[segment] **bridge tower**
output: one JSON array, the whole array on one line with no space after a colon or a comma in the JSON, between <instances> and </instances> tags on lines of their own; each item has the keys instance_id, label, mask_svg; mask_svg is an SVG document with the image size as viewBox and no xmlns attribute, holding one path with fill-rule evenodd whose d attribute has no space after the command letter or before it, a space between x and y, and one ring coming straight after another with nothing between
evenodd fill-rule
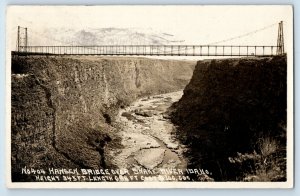
<instances>
[{"instance_id":1,"label":"bridge tower","mask_svg":"<svg viewBox=\"0 0 300 196\"><path fill-rule=\"evenodd\" d=\"M283 55L284 53L284 44L283 29L283 21L280 21L278 25L278 32L277 43L277 47L276 54L279 55Z\"/></svg>"},{"instance_id":2,"label":"bridge tower","mask_svg":"<svg viewBox=\"0 0 300 196\"><path fill-rule=\"evenodd\" d=\"M17 51L20 52L26 52L27 50L28 43L28 39L27 28L22 27L18 26L17 42Z\"/></svg>"}]
</instances>

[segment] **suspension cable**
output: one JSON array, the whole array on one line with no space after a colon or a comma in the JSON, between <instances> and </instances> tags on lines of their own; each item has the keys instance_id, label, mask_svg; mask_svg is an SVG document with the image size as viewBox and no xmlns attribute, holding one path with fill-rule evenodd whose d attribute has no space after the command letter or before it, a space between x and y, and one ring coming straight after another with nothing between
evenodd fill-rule
<instances>
[{"instance_id":1,"label":"suspension cable","mask_svg":"<svg viewBox=\"0 0 300 196\"><path fill-rule=\"evenodd\" d=\"M258 32L263 31L276 25L278 24L276 23L274 23L270 25L264 27L250 32L240 35L236 36L226 39L214 42L207 44L208 45L213 45L225 42L231 41L236 39L240 39L240 38L252 35Z\"/></svg>"}]
</instances>

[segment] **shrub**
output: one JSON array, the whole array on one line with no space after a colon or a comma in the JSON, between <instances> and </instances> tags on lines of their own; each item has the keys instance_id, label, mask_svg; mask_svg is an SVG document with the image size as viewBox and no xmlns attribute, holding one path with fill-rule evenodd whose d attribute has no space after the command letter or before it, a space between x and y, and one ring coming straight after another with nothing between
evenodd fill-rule
<instances>
[{"instance_id":1,"label":"shrub","mask_svg":"<svg viewBox=\"0 0 300 196\"><path fill-rule=\"evenodd\" d=\"M258 142L258 148L259 154L255 150L251 153L245 153L243 154L238 152L236 157L229 157L229 163L236 164L243 174L243 181L286 181L286 164L285 153L281 153L282 149L276 140L269 137L264 138L260 138Z\"/></svg>"}]
</instances>

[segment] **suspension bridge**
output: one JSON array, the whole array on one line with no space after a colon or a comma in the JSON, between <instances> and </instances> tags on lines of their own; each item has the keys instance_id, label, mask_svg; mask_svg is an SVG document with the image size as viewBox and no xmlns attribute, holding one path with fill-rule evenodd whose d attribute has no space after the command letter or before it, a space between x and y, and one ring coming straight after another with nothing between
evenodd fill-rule
<instances>
[{"instance_id":1,"label":"suspension bridge","mask_svg":"<svg viewBox=\"0 0 300 196\"><path fill-rule=\"evenodd\" d=\"M28 33L27 28L18 26L16 51L12 51L13 54L18 55L88 55L111 56L224 56L239 57L248 56L269 57L267 56L283 55L284 53L283 20L278 23L277 45L219 45L219 43L250 35L259 31L258 30L225 40L205 45L92 45L88 46L78 45L37 45L39 46L32 45L28 45Z\"/></svg>"}]
</instances>

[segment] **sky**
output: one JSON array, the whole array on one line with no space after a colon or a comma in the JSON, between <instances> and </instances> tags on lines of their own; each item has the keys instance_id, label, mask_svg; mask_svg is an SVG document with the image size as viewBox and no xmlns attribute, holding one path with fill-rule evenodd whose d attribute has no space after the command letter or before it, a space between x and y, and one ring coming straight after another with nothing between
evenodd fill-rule
<instances>
[{"instance_id":1,"label":"sky","mask_svg":"<svg viewBox=\"0 0 300 196\"><path fill-rule=\"evenodd\" d=\"M11 47L15 46L18 25L28 28L37 32L42 32L49 28L54 28L59 29L64 28L73 29L74 31L95 28L133 28L163 32L171 34L178 39L184 40L184 44L209 44L248 33L267 26L267 28L252 35L243 38L220 43L220 44L259 45L276 45L278 22L284 20L284 37L286 41L285 45L292 44L292 8L289 6L203 6L198 6L10 6L7 10L7 33L9 42Z\"/></svg>"}]
</instances>

